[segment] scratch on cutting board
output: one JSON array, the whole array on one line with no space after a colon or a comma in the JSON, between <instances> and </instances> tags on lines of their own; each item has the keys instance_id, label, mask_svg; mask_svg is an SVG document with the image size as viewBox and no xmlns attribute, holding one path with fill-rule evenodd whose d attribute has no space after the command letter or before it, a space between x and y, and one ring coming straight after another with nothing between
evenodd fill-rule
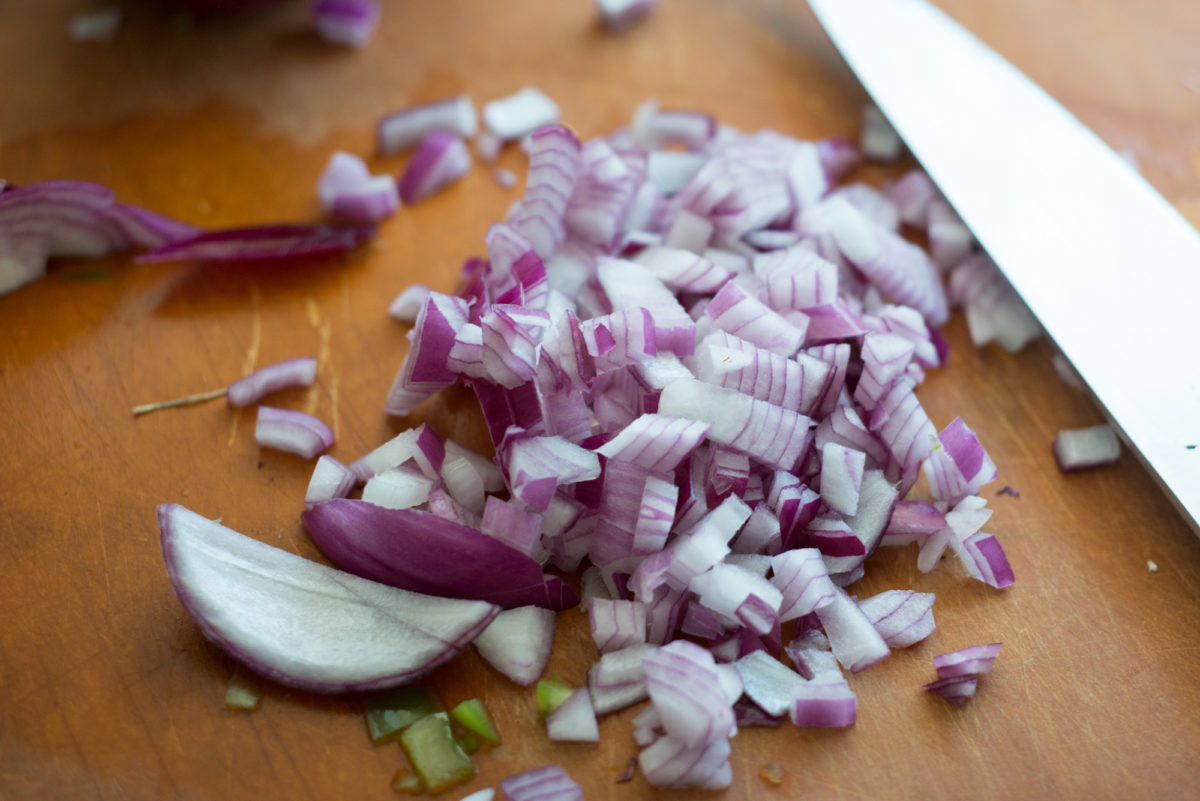
<instances>
[{"instance_id":1,"label":"scratch on cutting board","mask_svg":"<svg viewBox=\"0 0 1200 801\"><path fill-rule=\"evenodd\" d=\"M105 584L106 598L107 602L106 607L110 612L113 608L113 601L107 556L105 531L101 504L97 500L97 521L98 535L102 556L102 564Z\"/></svg>"},{"instance_id":2,"label":"scratch on cutting board","mask_svg":"<svg viewBox=\"0 0 1200 801\"><path fill-rule=\"evenodd\" d=\"M243 360L242 375L247 375L254 370L260 350L262 329L260 303L261 294L257 285L252 285L250 290L251 308L251 341ZM226 445L231 447L235 441L242 410L241 408L235 408L232 416L229 436Z\"/></svg>"}]
</instances>

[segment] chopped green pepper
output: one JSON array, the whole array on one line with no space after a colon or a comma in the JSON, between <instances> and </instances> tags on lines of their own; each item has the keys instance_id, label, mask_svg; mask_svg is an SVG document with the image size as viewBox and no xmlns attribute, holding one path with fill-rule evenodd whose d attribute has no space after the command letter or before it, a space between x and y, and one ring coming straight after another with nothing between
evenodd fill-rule
<instances>
[{"instance_id":1,"label":"chopped green pepper","mask_svg":"<svg viewBox=\"0 0 1200 801\"><path fill-rule=\"evenodd\" d=\"M245 710L252 710L257 708L261 697L261 693L255 684L240 675L236 674L230 680L225 692L225 703L228 709Z\"/></svg>"},{"instance_id":2,"label":"chopped green pepper","mask_svg":"<svg viewBox=\"0 0 1200 801\"><path fill-rule=\"evenodd\" d=\"M539 717L546 717L559 707L576 689L557 678L547 680L539 680L536 686L538 709Z\"/></svg>"},{"instance_id":3,"label":"chopped green pepper","mask_svg":"<svg viewBox=\"0 0 1200 801\"><path fill-rule=\"evenodd\" d=\"M366 718L369 735L376 744L396 739L400 732L420 719L440 710L441 706L436 697L429 689L417 687L403 687L374 697L366 704Z\"/></svg>"},{"instance_id":4,"label":"chopped green pepper","mask_svg":"<svg viewBox=\"0 0 1200 801\"><path fill-rule=\"evenodd\" d=\"M483 703L477 697L463 701L453 708L450 713L451 717L461 726L492 744L499 744L501 739Z\"/></svg>"},{"instance_id":5,"label":"chopped green pepper","mask_svg":"<svg viewBox=\"0 0 1200 801\"><path fill-rule=\"evenodd\" d=\"M470 754L476 753L480 747L480 738L474 732L468 731L456 731L454 735L456 741L465 753Z\"/></svg>"},{"instance_id":6,"label":"chopped green pepper","mask_svg":"<svg viewBox=\"0 0 1200 801\"><path fill-rule=\"evenodd\" d=\"M400 743L417 773L431 792L438 792L468 780L475 774L475 767L454 738L448 716L444 711L425 716L405 729L400 736Z\"/></svg>"}]
</instances>

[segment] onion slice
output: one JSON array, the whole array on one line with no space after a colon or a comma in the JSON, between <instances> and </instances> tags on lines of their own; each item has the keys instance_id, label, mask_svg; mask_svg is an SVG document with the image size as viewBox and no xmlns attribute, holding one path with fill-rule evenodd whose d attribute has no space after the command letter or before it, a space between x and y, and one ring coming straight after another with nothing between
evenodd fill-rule
<instances>
[{"instance_id":1,"label":"onion slice","mask_svg":"<svg viewBox=\"0 0 1200 801\"><path fill-rule=\"evenodd\" d=\"M286 685L318 692L379 689L411 681L452 657L490 622L499 610L490 603L429 597L367 581L259 542L173 503L157 507L163 554L172 587L206 637L261 674Z\"/></svg>"},{"instance_id":2,"label":"onion slice","mask_svg":"<svg viewBox=\"0 0 1200 801\"><path fill-rule=\"evenodd\" d=\"M151 263L194 260L199 261L236 261L270 259L291 259L320 254L348 251L358 247L374 236L377 227L373 224L335 226L320 224L281 224L227 229L207 232L175 241L142 254L135 260L139 263Z\"/></svg>"},{"instance_id":3,"label":"onion slice","mask_svg":"<svg viewBox=\"0 0 1200 801\"><path fill-rule=\"evenodd\" d=\"M450 133L462 138L473 138L478 130L476 109L469 96L459 95L405 108L384 117L378 122L376 130L377 148L381 155L393 155L418 144L430 134L439 131Z\"/></svg>"},{"instance_id":4,"label":"onion slice","mask_svg":"<svg viewBox=\"0 0 1200 801\"><path fill-rule=\"evenodd\" d=\"M226 395L228 404L234 407L244 407L254 404L267 395L285 388L311 385L315 379L317 370L317 359L313 357L298 357L266 366L234 382L228 387Z\"/></svg>"},{"instance_id":5,"label":"onion slice","mask_svg":"<svg viewBox=\"0 0 1200 801\"><path fill-rule=\"evenodd\" d=\"M501 781L500 786L506 801L584 801L583 789L571 779L560 766L553 764L511 776Z\"/></svg>"},{"instance_id":6,"label":"onion slice","mask_svg":"<svg viewBox=\"0 0 1200 801\"><path fill-rule=\"evenodd\" d=\"M1120 456L1120 443L1113 429L1107 423L1091 427L1059 430L1053 443L1053 453L1060 470L1064 472L1069 472L1094 468L1115 463Z\"/></svg>"},{"instance_id":7,"label":"onion slice","mask_svg":"<svg viewBox=\"0 0 1200 801\"><path fill-rule=\"evenodd\" d=\"M334 441L333 431L322 421L303 412L263 406L259 406L255 430L255 440L261 446L296 454L305 458L313 458L331 446Z\"/></svg>"}]
</instances>

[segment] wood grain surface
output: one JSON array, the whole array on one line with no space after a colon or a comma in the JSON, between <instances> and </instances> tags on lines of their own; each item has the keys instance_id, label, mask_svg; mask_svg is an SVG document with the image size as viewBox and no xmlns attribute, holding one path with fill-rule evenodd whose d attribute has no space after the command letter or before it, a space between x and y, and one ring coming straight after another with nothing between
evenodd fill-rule
<instances>
[{"instance_id":1,"label":"wood grain surface","mask_svg":"<svg viewBox=\"0 0 1200 801\"><path fill-rule=\"evenodd\" d=\"M47 278L0 299L0 799L21 799L388 799L398 746L371 746L356 697L315 697L267 684L259 710L238 714L223 707L225 684L243 669L205 641L175 598L162 565L153 508L175 501L267 542L319 560L298 519L311 464L254 445L252 416L218 402L132 418L131 406L223 386L253 367L300 355L320 355L318 384L280 396L278 405L315 411L338 432L332 454L349 462L400 429L422 420L465 444L486 449L486 437L469 394L450 391L409 419L386 419L381 402L406 349L405 329L384 314L389 299L414 280L448 291L464 258L482 252L484 230L516 198L479 167L455 187L386 221L378 241L361 253L291 265L135 265L129 256L54 262ZM0 7L0 176L17 184L67 177L105 182L122 198L206 227L318 218L313 182L335 147L366 155L375 171L402 169L404 158L372 157L374 120L409 103L461 91L481 102L535 84L560 102L564 119L584 138L613 130L649 95L672 107L704 107L742 129L772 128L803 137L854 134L863 94L801 1L664 0L647 22L617 37L598 29L587 0L385 0L380 34L360 53L325 47L307 29L305 3L287 2L225 17L189 17L128 0L125 24L113 44L69 42L66 21L93 1L6 0ZM1101 421L1088 399L1056 378L1045 341L1016 356L971 348L957 316L945 331L955 350L948 368L932 372L920 395L939 429L959 413L977 431L1001 470L987 492L1018 582L994 592L948 564L928 576L915 571L913 552L893 549L873 559L859 594L900 586L938 592L936 634L852 679L861 715L849 731L745 729L734 740L732 799L1200 798L1200 544L1131 456L1105 470L1061 476L1048 449L1056 430ZM1200 8L1193 0L941 0L940 4L1030 74L1114 146L1132 151L1153 184L1195 222L1200 222ZM447 703L479 695L493 712L506 742L476 759L480 775L446 798L496 784L513 772L559 761L594 800L666 797L638 778L615 784L634 748L628 711L602 720L599 746L552 746L537 720L532 692L511 685L468 651L429 680ZM974 701L959 710L922 692L934 654L993 640L1005 647ZM578 684L594 654L581 614L563 611L549 673ZM757 775L768 760L781 763L783 784L769 787ZM524 155L510 147L500 164L523 174Z\"/></svg>"}]
</instances>

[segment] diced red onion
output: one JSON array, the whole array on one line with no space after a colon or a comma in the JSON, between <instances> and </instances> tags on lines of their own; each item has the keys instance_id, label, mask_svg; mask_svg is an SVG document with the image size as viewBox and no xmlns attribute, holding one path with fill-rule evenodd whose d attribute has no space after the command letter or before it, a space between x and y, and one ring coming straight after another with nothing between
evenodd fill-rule
<instances>
[{"instance_id":1,"label":"diced red onion","mask_svg":"<svg viewBox=\"0 0 1200 801\"><path fill-rule=\"evenodd\" d=\"M400 197L395 181L390 175L372 176L361 158L338 150L331 157L317 183L317 192L322 208L327 214L359 222L373 222L381 220L392 214L400 207Z\"/></svg>"},{"instance_id":2,"label":"diced red onion","mask_svg":"<svg viewBox=\"0 0 1200 801\"><path fill-rule=\"evenodd\" d=\"M312 7L313 22L316 30L323 39L332 43L354 48L362 48L371 40L378 26L380 18L380 8L377 0L314 0Z\"/></svg>"},{"instance_id":3,"label":"diced red onion","mask_svg":"<svg viewBox=\"0 0 1200 801\"><path fill-rule=\"evenodd\" d=\"M381 119L377 125L377 149L381 155L391 155L417 145L429 135L438 131L464 138L475 137L478 127L476 109L469 96L460 95L409 107L388 115Z\"/></svg>"},{"instance_id":4,"label":"diced red onion","mask_svg":"<svg viewBox=\"0 0 1200 801\"><path fill-rule=\"evenodd\" d=\"M706 253L714 231L714 224L708 219L685 208L680 210L670 228L667 232L663 243L666 247L684 250L697 254L702 254Z\"/></svg>"},{"instance_id":5,"label":"diced red onion","mask_svg":"<svg viewBox=\"0 0 1200 801\"><path fill-rule=\"evenodd\" d=\"M398 467L413 459L424 474L432 479L438 477L446 457L446 443L425 423L417 427L402 432L357 460L350 466L360 480L365 481L386 470Z\"/></svg>"},{"instance_id":6,"label":"diced red onion","mask_svg":"<svg viewBox=\"0 0 1200 801\"><path fill-rule=\"evenodd\" d=\"M795 689L793 701L789 714L794 725L806 727L837 728L853 725L857 718L857 701L856 696L845 680L835 681L812 680Z\"/></svg>"},{"instance_id":7,"label":"diced red onion","mask_svg":"<svg viewBox=\"0 0 1200 801\"><path fill-rule=\"evenodd\" d=\"M972 675L970 676L944 678L928 684L923 685L923 689L934 694L938 695L956 706L962 706L975 695L979 676Z\"/></svg>"},{"instance_id":8,"label":"diced red onion","mask_svg":"<svg viewBox=\"0 0 1200 801\"><path fill-rule=\"evenodd\" d=\"M560 114L558 107L547 95L533 87L526 87L512 95L492 101L484 105L482 112L483 122L488 132L502 142L518 139L542 127L556 123Z\"/></svg>"},{"instance_id":9,"label":"diced red onion","mask_svg":"<svg viewBox=\"0 0 1200 801\"><path fill-rule=\"evenodd\" d=\"M309 507L328 500L346 497L356 482L356 476L352 470L336 459L328 455L322 455L317 460L305 495L305 506Z\"/></svg>"},{"instance_id":10,"label":"diced red onion","mask_svg":"<svg viewBox=\"0 0 1200 801\"><path fill-rule=\"evenodd\" d=\"M549 765L544 767L528 771L508 777L499 783L506 801L583 801L584 796L582 788L577 784L557 765Z\"/></svg>"},{"instance_id":11,"label":"diced red onion","mask_svg":"<svg viewBox=\"0 0 1200 801\"><path fill-rule=\"evenodd\" d=\"M944 514L935 507L931 502L922 500L903 500L896 503L880 545L905 545L915 542L920 542L944 528L946 524Z\"/></svg>"},{"instance_id":12,"label":"diced red onion","mask_svg":"<svg viewBox=\"0 0 1200 801\"><path fill-rule=\"evenodd\" d=\"M566 239L564 216L580 167L580 141L562 125L550 125L534 131L531 135L529 168L525 194L512 217L512 226L525 236L543 259L548 258Z\"/></svg>"},{"instance_id":13,"label":"diced red onion","mask_svg":"<svg viewBox=\"0 0 1200 801\"><path fill-rule=\"evenodd\" d=\"M926 461L924 469L929 480L934 498L948 504L956 504L968 495L977 495L982 486L996 478L997 472L995 464L979 442L974 432L960 418L956 418L937 436L941 447L934 450Z\"/></svg>"},{"instance_id":14,"label":"diced red onion","mask_svg":"<svg viewBox=\"0 0 1200 801\"><path fill-rule=\"evenodd\" d=\"M388 509L409 509L426 503L433 488L433 479L408 464L399 467L391 468L378 473L366 481L362 494L362 500Z\"/></svg>"},{"instance_id":15,"label":"diced red onion","mask_svg":"<svg viewBox=\"0 0 1200 801\"><path fill-rule=\"evenodd\" d=\"M890 649L858 605L842 589L836 588L831 602L817 608L816 612L828 637L834 654L842 665L853 673L859 672L879 662L890 654Z\"/></svg>"},{"instance_id":16,"label":"diced red onion","mask_svg":"<svg viewBox=\"0 0 1200 801\"><path fill-rule=\"evenodd\" d=\"M457 377L446 365L456 334L467 322L468 307L463 299L431 292L420 312L411 334L412 344L387 396L384 407L386 414L406 415L412 412L420 402L454 383Z\"/></svg>"},{"instance_id":17,"label":"diced red onion","mask_svg":"<svg viewBox=\"0 0 1200 801\"><path fill-rule=\"evenodd\" d=\"M620 650L639 642L644 643L646 635L646 613L645 604L636 601L614 600L593 598L589 604L588 611L592 637L601 653Z\"/></svg>"},{"instance_id":18,"label":"diced red onion","mask_svg":"<svg viewBox=\"0 0 1200 801\"><path fill-rule=\"evenodd\" d=\"M547 733L550 740L558 742L599 742L599 731L595 714L587 688L582 688L575 691L546 718Z\"/></svg>"},{"instance_id":19,"label":"diced red onion","mask_svg":"<svg viewBox=\"0 0 1200 801\"><path fill-rule=\"evenodd\" d=\"M994 341L1011 354L1018 352L1042 334L1042 327L989 256L982 252L971 255L957 264L949 275L948 290L951 303L962 306L973 344L978 348Z\"/></svg>"},{"instance_id":20,"label":"diced red onion","mask_svg":"<svg viewBox=\"0 0 1200 801\"><path fill-rule=\"evenodd\" d=\"M533 437L515 441L503 458L513 494L538 512L545 512L557 486L591 480L601 476L601 467L597 455L561 437Z\"/></svg>"},{"instance_id":21,"label":"diced red onion","mask_svg":"<svg viewBox=\"0 0 1200 801\"><path fill-rule=\"evenodd\" d=\"M857 512L866 458L864 453L830 441L821 450L821 496L831 509L852 516Z\"/></svg>"},{"instance_id":22,"label":"diced red onion","mask_svg":"<svg viewBox=\"0 0 1200 801\"><path fill-rule=\"evenodd\" d=\"M924 171L918 168L912 168L899 179L886 188L886 193L895 205L900 221L907 225L924 230L927 226L930 202L941 196L932 181Z\"/></svg>"},{"instance_id":23,"label":"diced red onion","mask_svg":"<svg viewBox=\"0 0 1200 801\"><path fill-rule=\"evenodd\" d=\"M400 178L398 186L400 198L407 204L413 204L431 195L462 177L470 170L472 163L470 152L461 138L443 131L435 131L425 137L413 155Z\"/></svg>"},{"instance_id":24,"label":"diced red onion","mask_svg":"<svg viewBox=\"0 0 1200 801\"><path fill-rule=\"evenodd\" d=\"M541 676L549 659L553 644L555 624L554 611L536 606L525 606L500 612L476 638L473 643L482 657L500 672L519 685L528 686Z\"/></svg>"},{"instance_id":25,"label":"diced red onion","mask_svg":"<svg viewBox=\"0 0 1200 801\"><path fill-rule=\"evenodd\" d=\"M931 256L936 264L944 270L954 267L970 255L974 244L974 239L970 231L952 208L944 199L936 198L930 204L928 209L927 230Z\"/></svg>"},{"instance_id":26,"label":"diced red onion","mask_svg":"<svg viewBox=\"0 0 1200 801\"><path fill-rule=\"evenodd\" d=\"M912 590L888 590L859 602L859 607L875 627L890 648L908 647L930 635L936 628L932 612L935 597L933 593L919 593Z\"/></svg>"},{"instance_id":27,"label":"diced red onion","mask_svg":"<svg viewBox=\"0 0 1200 801\"><path fill-rule=\"evenodd\" d=\"M484 511L478 527L481 532L504 542L515 549L542 562L543 549L540 542L541 526L541 515L526 508L522 504L504 501L494 495L487 497Z\"/></svg>"},{"instance_id":28,"label":"diced red onion","mask_svg":"<svg viewBox=\"0 0 1200 801\"><path fill-rule=\"evenodd\" d=\"M1001 649L1001 643L973 646L933 657L933 662L939 678L943 679L981 675L990 671Z\"/></svg>"},{"instance_id":29,"label":"diced red onion","mask_svg":"<svg viewBox=\"0 0 1200 801\"><path fill-rule=\"evenodd\" d=\"M773 576L771 582L781 590L780 621L787 621L808 615L829 604L833 603L837 595L837 590L829 580L828 572L818 550L814 548L801 548L787 551L773 558L772 562Z\"/></svg>"},{"instance_id":30,"label":"diced red onion","mask_svg":"<svg viewBox=\"0 0 1200 801\"><path fill-rule=\"evenodd\" d=\"M613 32L620 32L637 23L651 11L657 3L657 0L595 0L596 8L601 20L607 29Z\"/></svg>"},{"instance_id":31,"label":"diced red onion","mask_svg":"<svg viewBox=\"0 0 1200 801\"><path fill-rule=\"evenodd\" d=\"M313 458L331 446L334 441L333 431L319 419L300 411L280 409L259 405L255 430L255 440L261 446L296 454L306 458Z\"/></svg>"},{"instance_id":32,"label":"diced red onion","mask_svg":"<svg viewBox=\"0 0 1200 801\"><path fill-rule=\"evenodd\" d=\"M1095 426L1076 429L1063 429L1058 432L1053 443L1053 453L1061 471L1068 472L1093 468L1116 463L1120 454L1120 443L1113 429L1107 423Z\"/></svg>"},{"instance_id":33,"label":"diced red onion","mask_svg":"<svg viewBox=\"0 0 1200 801\"><path fill-rule=\"evenodd\" d=\"M313 357L299 357L263 367L229 385L226 395L228 404L234 407L243 407L252 405L271 393L287 388L311 385L315 379L317 370L317 359Z\"/></svg>"},{"instance_id":34,"label":"diced red onion","mask_svg":"<svg viewBox=\"0 0 1200 801\"><path fill-rule=\"evenodd\" d=\"M890 123L875 104L868 104L863 109L862 113L860 147L863 155L870 160L881 162L891 162L897 160L903 152L903 142Z\"/></svg>"}]
</instances>

